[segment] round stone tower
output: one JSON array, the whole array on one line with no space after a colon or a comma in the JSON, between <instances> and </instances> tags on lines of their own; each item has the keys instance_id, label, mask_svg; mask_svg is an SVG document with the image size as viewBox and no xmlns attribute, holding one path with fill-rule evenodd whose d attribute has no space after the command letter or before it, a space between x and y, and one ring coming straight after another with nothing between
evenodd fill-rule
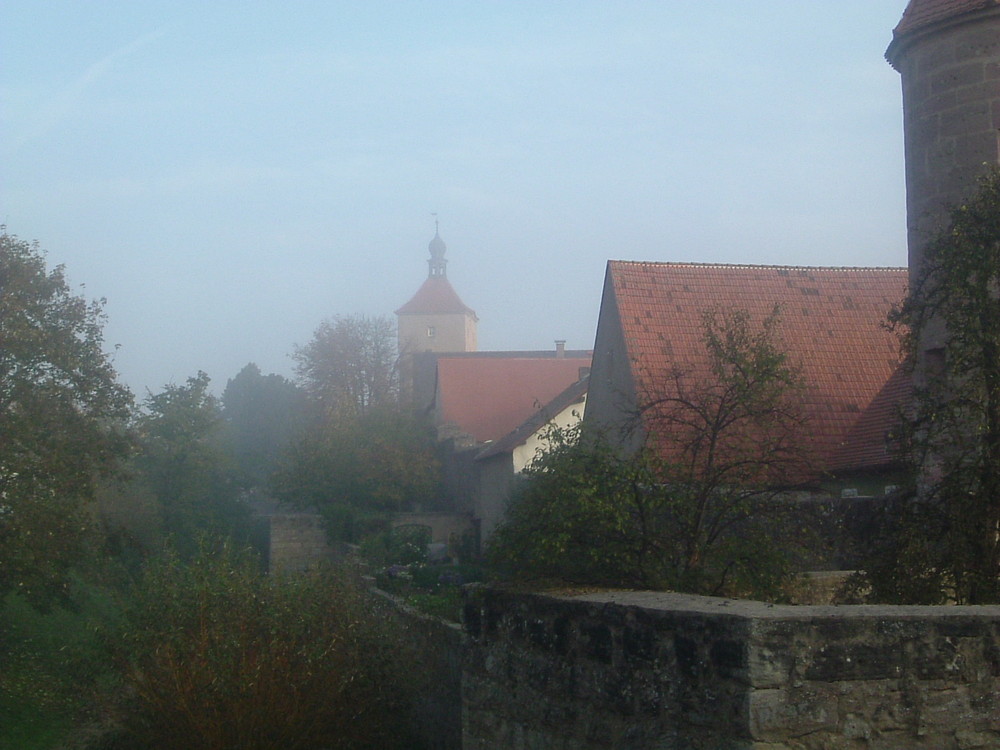
<instances>
[{"instance_id":1,"label":"round stone tower","mask_svg":"<svg viewBox=\"0 0 1000 750\"><path fill-rule=\"evenodd\" d=\"M888 61L901 74L903 98L908 244L911 287L921 272L923 248L947 222L949 208L969 196L986 164L1000 164L1000 0L910 0L885 55ZM940 347L944 342L926 341L925 349Z\"/></svg>"}]
</instances>

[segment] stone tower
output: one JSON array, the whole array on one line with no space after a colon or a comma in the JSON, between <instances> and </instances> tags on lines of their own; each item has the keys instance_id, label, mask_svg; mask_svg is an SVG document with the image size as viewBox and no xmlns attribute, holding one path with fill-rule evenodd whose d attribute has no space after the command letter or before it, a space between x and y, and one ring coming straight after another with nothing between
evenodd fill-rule
<instances>
[{"instance_id":1,"label":"stone tower","mask_svg":"<svg viewBox=\"0 0 1000 750\"><path fill-rule=\"evenodd\" d=\"M428 277L410 300L396 311L399 351L402 356L419 354L425 352L471 352L477 349L477 317L474 311L463 303L447 279L445 254L446 247L436 227L435 237L429 243Z\"/></svg>"},{"instance_id":2,"label":"stone tower","mask_svg":"<svg viewBox=\"0 0 1000 750\"><path fill-rule=\"evenodd\" d=\"M910 0L896 29L886 53L887 60L901 74L903 99L908 244L911 287L921 272L923 249L948 220L948 208L964 200L974 189L985 164L1000 164L1000 3L996 0ZM940 348L944 340L925 342L925 349Z\"/></svg>"}]
</instances>

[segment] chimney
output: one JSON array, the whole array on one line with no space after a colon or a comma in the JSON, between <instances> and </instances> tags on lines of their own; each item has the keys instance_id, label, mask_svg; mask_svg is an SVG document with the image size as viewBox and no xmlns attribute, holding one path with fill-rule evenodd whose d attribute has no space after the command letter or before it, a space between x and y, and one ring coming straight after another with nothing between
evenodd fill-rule
<instances>
[{"instance_id":1,"label":"chimney","mask_svg":"<svg viewBox=\"0 0 1000 750\"><path fill-rule=\"evenodd\" d=\"M556 350L556 358L565 358L565 340L555 340Z\"/></svg>"}]
</instances>

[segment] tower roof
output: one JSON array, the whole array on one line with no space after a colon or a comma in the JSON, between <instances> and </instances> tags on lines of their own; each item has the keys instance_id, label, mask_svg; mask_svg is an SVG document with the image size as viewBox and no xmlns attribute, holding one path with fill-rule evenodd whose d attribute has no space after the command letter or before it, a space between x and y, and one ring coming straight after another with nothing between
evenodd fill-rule
<instances>
[{"instance_id":1,"label":"tower roof","mask_svg":"<svg viewBox=\"0 0 1000 750\"><path fill-rule=\"evenodd\" d=\"M889 58L894 51L894 47L899 40L914 33L943 22L952 20L967 13L997 6L999 0L910 0L904 12L900 21L893 32L893 40L886 54Z\"/></svg>"},{"instance_id":2,"label":"tower roof","mask_svg":"<svg viewBox=\"0 0 1000 750\"><path fill-rule=\"evenodd\" d=\"M424 282L413 297L404 305L395 311L397 315L402 314L430 314L453 313L467 313L475 317L475 312L464 304L445 276L429 276Z\"/></svg>"}]
</instances>

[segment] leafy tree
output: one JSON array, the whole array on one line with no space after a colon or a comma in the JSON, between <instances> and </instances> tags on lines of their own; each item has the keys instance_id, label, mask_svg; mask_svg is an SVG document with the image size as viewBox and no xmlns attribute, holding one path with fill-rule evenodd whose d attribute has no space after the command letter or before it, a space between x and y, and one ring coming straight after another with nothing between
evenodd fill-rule
<instances>
[{"instance_id":1,"label":"leafy tree","mask_svg":"<svg viewBox=\"0 0 1000 750\"><path fill-rule=\"evenodd\" d=\"M67 570L84 551L93 520L85 508L93 498L99 477L112 473L129 448L125 428L131 403L130 391L116 381L116 374L103 348L104 300L90 302L71 293L61 265L48 272L41 249L8 233L0 227L0 594L13 589L36 595L63 589Z\"/></svg>"},{"instance_id":2,"label":"leafy tree","mask_svg":"<svg viewBox=\"0 0 1000 750\"><path fill-rule=\"evenodd\" d=\"M914 375L915 395L901 434L904 454L913 468L914 485L890 506L891 514L882 530L887 533L868 566L868 580L877 598L892 601L1000 603L1000 171L994 168L984 176L975 195L952 211L949 226L925 248L923 266L908 300L890 318L902 331L903 346Z\"/></svg>"},{"instance_id":3,"label":"leafy tree","mask_svg":"<svg viewBox=\"0 0 1000 750\"><path fill-rule=\"evenodd\" d=\"M355 520L360 517L412 510L434 503L439 486L440 466L434 452L434 439L429 427L413 415L392 408L383 408L352 419L323 421L313 426L294 444L274 478L273 489L278 498L293 505L316 509L327 521L328 529L335 538L356 540Z\"/></svg>"},{"instance_id":4,"label":"leafy tree","mask_svg":"<svg viewBox=\"0 0 1000 750\"><path fill-rule=\"evenodd\" d=\"M232 457L241 485L246 489L263 487L276 466L278 458L287 448L292 440L303 428L306 415L305 395L295 384L277 374L262 375L256 364L250 363L228 382L222 396L222 414L224 421L225 447Z\"/></svg>"},{"instance_id":5,"label":"leafy tree","mask_svg":"<svg viewBox=\"0 0 1000 750\"><path fill-rule=\"evenodd\" d=\"M589 429L553 432L549 437L551 449L540 455L525 473L528 479L508 510L508 519L495 536L490 555L495 564L518 576L553 578L577 582L664 588L710 594L729 593L774 596L790 569L790 550L780 543L791 508L781 495L804 478L808 458L801 449L803 420L799 411L800 377L777 343L777 310L756 327L745 311L713 311L704 315L705 367L673 370L654 392L646 393L637 415L645 429L645 444L631 456Z\"/></svg>"},{"instance_id":6,"label":"leafy tree","mask_svg":"<svg viewBox=\"0 0 1000 750\"><path fill-rule=\"evenodd\" d=\"M136 486L134 492L151 491L159 507L165 532L185 554L193 554L196 538L203 533L225 534L244 539L248 531L248 510L240 503L230 467L220 446L221 411L217 398L209 392L210 378L200 371L196 376L188 378L184 385L167 385L162 392L149 395L144 403L144 412L137 420L136 427L140 442L140 450L132 465Z\"/></svg>"},{"instance_id":7,"label":"leafy tree","mask_svg":"<svg viewBox=\"0 0 1000 750\"><path fill-rule=\"evenodd\" d=\"M398 389L395 326L386 316L371 317L357 315L353 316L338 316L322 322L307 345L296 347L293 356L297 362L296 371L305 390L322 412L331 418L352 418L364 416L371 410L397 404Z\"/></svg>"}]
</instances>

